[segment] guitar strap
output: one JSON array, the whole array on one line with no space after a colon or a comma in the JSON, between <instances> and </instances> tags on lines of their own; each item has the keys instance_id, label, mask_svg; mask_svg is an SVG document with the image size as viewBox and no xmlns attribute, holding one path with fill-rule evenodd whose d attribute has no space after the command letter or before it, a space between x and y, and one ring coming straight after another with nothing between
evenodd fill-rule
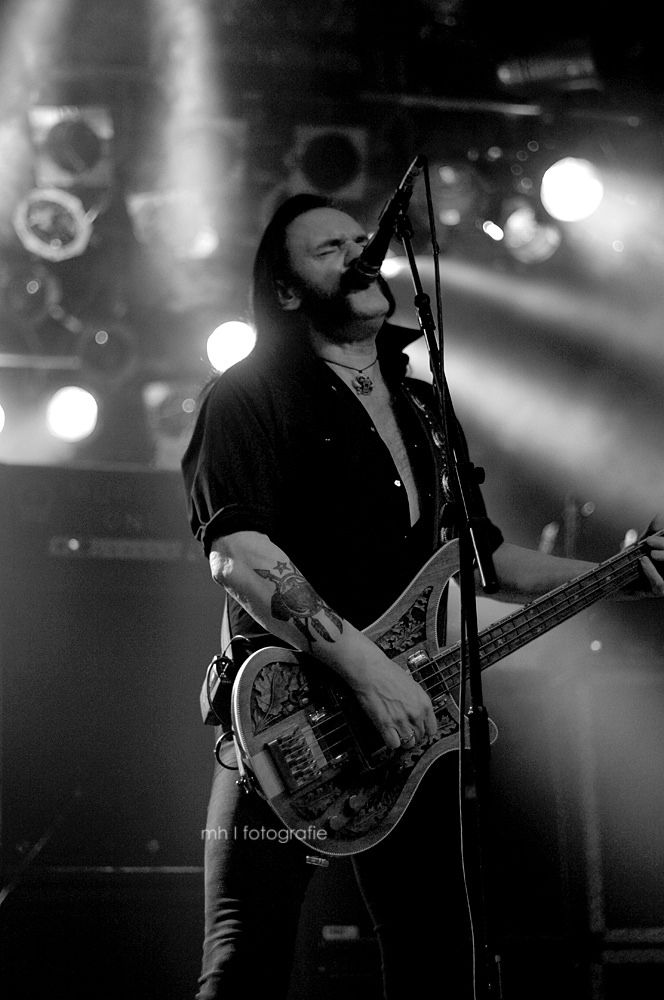
<instances>
[{"instance_id":1,"label":"guitar strap","mask_svg":"<svg viewBox=\"0 0 664 1000\"><path fill-rule=\"evenodd\" d=\"M432 543L435 549L455 536L453 512L453 499L448 478L449 462L446 443L440 423L433 410L408 381L404 381L403 386L406 397L410 402L411 406L429 441L435 468L435 487L433 521L433 534ZM445 593L439 603L436 625L436 639L441 649L445 645L447 633L447 597Z\"/></svg>"},{"instance_id":2,"label":"guitar strap","mask_svg":"<svg viewBox=\"0 0 664 1000\"><path fill-rule=\"evenodd\" d=\"M236 671L229 653L232 637L230 624L228 596L225 594L220 627L220 641L219 652L208 666L200 694L200 706L204 724L215 726L215 756L219 759L218 755L224 744L233 742L238 763L238 769L242 771L241 759L233 731L230 704L232 689Z\"/></svg>"}]
</instances>

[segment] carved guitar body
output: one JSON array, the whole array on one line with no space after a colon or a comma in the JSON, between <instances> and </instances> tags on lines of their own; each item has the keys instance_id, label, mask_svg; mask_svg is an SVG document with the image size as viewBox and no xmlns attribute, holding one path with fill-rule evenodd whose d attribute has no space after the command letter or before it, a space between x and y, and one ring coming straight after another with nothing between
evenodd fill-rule
<instances>
[{"instance_id":1,"label":"carved guitar body","mask_svg":"<svg viewBox=\"0 0 664 1000\"><path fill-rule=\"evenodd\" d=\"M232 714L237 749L246 775L290 832L320 854L349 855L369 849L387 836L403 815L423 775L437 758L459 747L459 687L461 671L461 651L459 643L440 651L435 636L440 603L449 581L458 569L458 546L454 540L435 553L389 610L364 633L423 686L431 698L438 724L438 735L413 749L388 750L350 693L334 680L324 666L302 652L269 646L249 656L234 679ZM642 541L480 632L480 666L484 669L636 578L645 547ZM495 741L498 730L490 721L490 740Z\"/></svg>"}]
</instances>

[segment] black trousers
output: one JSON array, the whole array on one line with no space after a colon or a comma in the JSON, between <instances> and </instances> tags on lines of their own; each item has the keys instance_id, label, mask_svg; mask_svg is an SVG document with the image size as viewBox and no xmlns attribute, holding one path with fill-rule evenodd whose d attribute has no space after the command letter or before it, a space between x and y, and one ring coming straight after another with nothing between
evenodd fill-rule
<instances>
[{"instance_id":1,"label":"black trousers","mask_svg":"<svg viewBox=\"0 0 664 1000\"><path fill-rule=\"evenodd\" d=\"M256 995L262 987L273 1000L286 1000L301 906L313 869L305 860L307 848L287 834L267 805L254 793L246 794L236 786L237 773L217 766L210 797L205 838L205 937L198 1000L227 1000L244 995ZM425 984L435 984L432 995L454 999L472 997L469 928L461 870L455 760L451 754L429 768L399 824L379 845L352 858L355 873L379 943L386 1000L424 994Z\"/></svg>"}]
</instances>

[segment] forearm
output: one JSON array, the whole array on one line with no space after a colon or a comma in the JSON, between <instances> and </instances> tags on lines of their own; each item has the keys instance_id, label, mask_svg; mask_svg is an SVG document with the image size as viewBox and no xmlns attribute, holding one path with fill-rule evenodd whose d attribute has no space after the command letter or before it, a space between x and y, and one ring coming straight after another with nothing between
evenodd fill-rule
<instances>
[{"instance_id":1,"label":"forearm","mask_svg":"<svg viewBox=\"0 0 664 1000\"><path fill-rule=\"evenodd\" d=\"M493 555L494 566L499 583L499 592L489 595L494 599L516 603L526 603L567 582L577 576L594 568L598 563L555 556L519 546L504 541Z\"/></svg>"},{"instance_id":2,"label":"forearm","mask_svg":"<svg viewBox=\"0 0 664 1000\"><path fill-rule=\"evenodd\" d=\"M526 603L546 593L580 575L595 568L598 563L555 556L505 542L492 554L500 591L491 595L494 599L517 603ZM660 535L648 538L650 558L640 559L641 577L639 582L616 590L611 596L612 600L622 601L664 596L664 581L661 575L661 567L664 562L664 540Z\"/></svg>"},{"instance_id":3,"label":"forearm","mask_svg":"<svg viewBox=\"0 0 664 1000\"><path fill-rule=\"evenodd\" d=\"M430 699L421 686L404 670L387 657L378 646L325 603L293 565L288 556L266 536L255 532L238 532L216 540L210 555L212 576L267 630L297 648L302 648L331 669L347 683L389 747L394 748L411 739L416 742L436 734L437 724Z\"/></svg>"},{"instance_id":4,"label":"forearm","mask_svg":"<svg viewBox=\"0 0 664 1000\"><path fill-rule=\"evenodd\" d=\"M365 659L373 654L373 644L357 629L324 602L293 564L289 556L266 535L246 530L222 537L215 542L210 553L210 565L213 578L265 629L294 647L303 649L329 666L352 686L361 681Z\"/></svg>"}]
</instances>

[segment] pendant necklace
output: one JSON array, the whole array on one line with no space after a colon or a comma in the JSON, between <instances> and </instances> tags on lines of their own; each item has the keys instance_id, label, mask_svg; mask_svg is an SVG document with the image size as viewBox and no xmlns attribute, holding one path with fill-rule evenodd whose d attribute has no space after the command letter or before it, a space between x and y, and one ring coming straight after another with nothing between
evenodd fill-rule
<instances>
[{"instance_id":1,"label":"pendant necklace","mask_svg":"<svg viewBox=\"0 0 664 1000\"><path fill-rule=\"evenodd\" d=\"M351 382L352 387L354 388L358 395L368 395L373 391L374 385L372 378L364 373L375 365L378 359L377 355L372 362L366 366L360 369L328 359L323 359L329 364L336 365L349 370L355 372L355 376Z\"/></svg>"}]
</instances>

